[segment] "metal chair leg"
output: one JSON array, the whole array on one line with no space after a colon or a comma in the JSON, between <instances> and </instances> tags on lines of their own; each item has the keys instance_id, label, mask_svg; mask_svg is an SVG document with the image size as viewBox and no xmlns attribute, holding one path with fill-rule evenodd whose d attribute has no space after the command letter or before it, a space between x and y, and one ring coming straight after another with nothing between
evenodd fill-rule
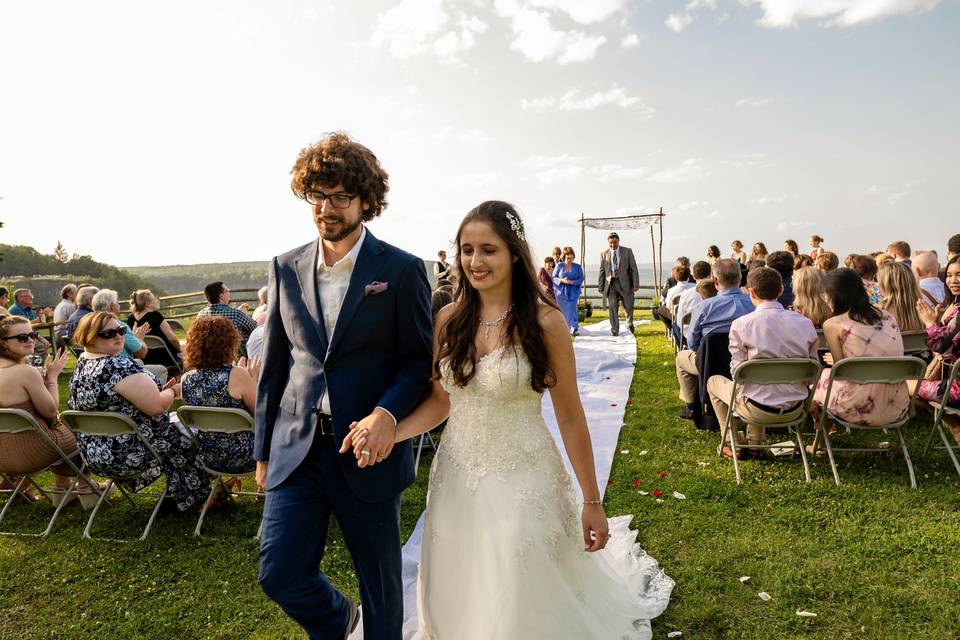
<instances>
[{"instance_id":1,"label":"metal chair leg","mask_svg":"<svg viewBox=\"0 0 960 640\"><path fill-rule=\"evenodd\" d=\"M943 428L942 422L937 424L937 428L939 432L948 454L959 476L960 474L960 462L957 457L953 447Z\"/></svg>"},{"instance_id":2,"label":"metal chair leg","mask_svg":"<svg viewBox=\"0 0 960 640\"><path fill-rule=\"evenodd\" d=\"M210 503L216 493L217 487L222 485L222 480L218 478L218 481L211 483L211 489L207 499L202 508L194 533L195 536L200 536L201 528L206 514L209 508Z\"/></svg>"},{"instance_id":3,"label":"metal chair leg","mask_svg":"<svg viewBox=\"0 0 960 640\"><path fill-rule=\"evenodd\" d=\"M805 474L805 480L806 484L811 484L812 480L809 462L805 449L805 445L802 438L801 429L797 428L794 431Z\"/></svg>"},{"instance_id":4,"label":"metal chair leg","mask_svg":"<svg viewBox=\"0 0 960 640\"><path fill-rule=\"evenodd\" d=\"M731 445L732 456L735 469L736 481L738 485L741 484L741 475L738 458L738 452L736 446L735 428L733 424L730 424L727 430Z\"/></svg>"},{"instance_id":5,"label":"metal chair leg","mask_svg":"<svg viewBox=\"0 0 960 640\"><path fill-rule=\"evenodd\" d=\"M163 502L167 495L168 490L165 486L163 493L157 501L149 519L145 529L139 540L144 541L147 537L156 517L159 510Z\"/></svg>"},{"instance_id":6,"label":"metal chair leg","mask_svg":"<svg viewBox=\"0 0 960 640\"><path fill-rule=\"evenodd\" d=\"M94 520L100 508L105 501L110 491L111 486L114 484L114 480L110 479L101 494L94 508L91 513L84 531L81 537L88 539L92 539L91 532Z\"/></svg>"},{"instance_id":7,"label":"metal chair leg","mask_svg":"<svg viewBox=\"0 0 960 640\"><path fill-rule=\"evenodd\" d=\"M825 446L827 450L829 460L836 485L840 487L841 481L831 445L828 432L828 428L825 424L821 423L820 432L823 438Z\"/></svg>"},{"instance_id":8,"label":"metal chair leg","mask_svg":"<svg viewBox=\"0 0 960 640\"><path fill-rule=\"evenodd\" d=\"M898 427L896 430L905 461L907 465L912 489L917 489L917 484L914 469L912 463L901 428Z\"/></svg>"}]
</instances>

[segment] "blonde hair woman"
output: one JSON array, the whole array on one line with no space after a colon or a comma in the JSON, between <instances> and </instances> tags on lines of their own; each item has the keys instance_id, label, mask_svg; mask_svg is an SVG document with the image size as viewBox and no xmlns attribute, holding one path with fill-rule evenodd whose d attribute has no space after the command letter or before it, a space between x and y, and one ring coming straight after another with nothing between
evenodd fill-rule
<instances>
[{"instance_id":1,"label":"blonde hair woman","mask_svg":"<svg viewBox=\"0 0 960 640\"><path fill-rule=\"evenodd\" d=\"M815 327L820 328L823 322L832 315L831 310L824 296L823 273L815 267L809 266L800 269L794 273L792 282L795 296L793 310L805 316L812 321Z\"/></svg>"},{"instance_id":2,"label":"blonde hair woman","mask_svg":"<svg viewBox=\"0 0 960 640\"><path fill-rule=\"evenodd\" d=\"M922 295L917 281L909 268L902 263L891 261L879 266L877 273L877 278L882 296L878 307L887 312L895 319L901 331L907 332L924 330L925 326L920 317L917 310L917 300L921 299Z\"/></svg>"}]
</instances>

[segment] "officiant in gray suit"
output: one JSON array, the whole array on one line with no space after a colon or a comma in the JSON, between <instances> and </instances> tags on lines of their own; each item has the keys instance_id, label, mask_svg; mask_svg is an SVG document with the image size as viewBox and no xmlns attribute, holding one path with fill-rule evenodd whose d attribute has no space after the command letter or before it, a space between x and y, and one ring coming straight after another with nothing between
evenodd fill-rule
<instances>
[{"instance_id":1,"label":"officiant in gray suit","mask_svg":"<svg viewBox=\"0 0 960 640\"><path fill-rule=\"evenodd\" d=\"M614 337L619 334L619 304L623 305L627 319L627 325L630 332L634 331L633 317L634 295L639 289L639 276L635 258L631 249L620 245L618 233L611 232L608 237L609 248L601 253L598 289L601 295L605 297L610 316L611 332Z\"/></svg>"}]
</instances>

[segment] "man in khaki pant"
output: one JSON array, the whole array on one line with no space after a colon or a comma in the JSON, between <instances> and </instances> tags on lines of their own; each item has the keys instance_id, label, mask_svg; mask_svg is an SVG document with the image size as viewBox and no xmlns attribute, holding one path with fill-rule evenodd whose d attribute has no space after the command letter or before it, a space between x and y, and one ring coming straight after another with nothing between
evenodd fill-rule
<instances>
[{"instance_id":1,"label":"man in khaki pant","mask_svg":"<svg viewBox=\"0 0 960 640\"><path fill-rule=\"evenodd\" d=\"M786 310L776 301L783 292L782 278L776 270L766 267L759 267L750 271L747 284L755 311L734 321L729 328L729 346L731 354L731 374L744 362L759 359L788 358L817 358L818 336L811 321L798 313ZM809 393L808 387L803 384L763 384L747 383L738 387L734 405L735 413L747 423L746 442L752 445L763 444L765 437L764 425L788 422L800 416ZM717 451L727 457L731 457L726 426L734 384L730 378L714 374L707 382L707 390L721 426L721 438ZM736 433L737 443L743 442L742 435Z\"/></svg>"},{"instance_id":2,"label":"man in khaki pant","mask_svg":"<svg viewBox=\"0 0 960 640\"><path fill-rule=\"evenodd\" d=\"M692 311L688 339L689 349L683 349L676 355L676 367L679 386L679 398L688 405L678 416L683 419L693 419L693 406L697 402L698 388L698 372L696 366L696 351L703 337L715 331L728 332L732 322L738 318L753 311L753 305L749 297L740 290L740 270L739 263L730 259L721 259L713 266L713 279L717 286L718 292L717 296L705 300Z\"/></svg>"}]
</instances>

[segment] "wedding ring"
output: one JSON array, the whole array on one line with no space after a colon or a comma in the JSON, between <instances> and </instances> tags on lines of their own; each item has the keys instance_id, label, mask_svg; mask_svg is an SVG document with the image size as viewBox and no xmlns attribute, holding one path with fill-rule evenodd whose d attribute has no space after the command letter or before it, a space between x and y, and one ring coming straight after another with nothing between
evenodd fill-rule
<instances>
[{"instance_id":1,"label":"wedding ring","mask_svg":"<svg viewBox=\"0 0 960 640\"><path fill-rule=\"evenodd\" d=\"M361 455L369 456L370 455L370 451L366 450L361 450Z\"/></svg>"}]
</instances>

